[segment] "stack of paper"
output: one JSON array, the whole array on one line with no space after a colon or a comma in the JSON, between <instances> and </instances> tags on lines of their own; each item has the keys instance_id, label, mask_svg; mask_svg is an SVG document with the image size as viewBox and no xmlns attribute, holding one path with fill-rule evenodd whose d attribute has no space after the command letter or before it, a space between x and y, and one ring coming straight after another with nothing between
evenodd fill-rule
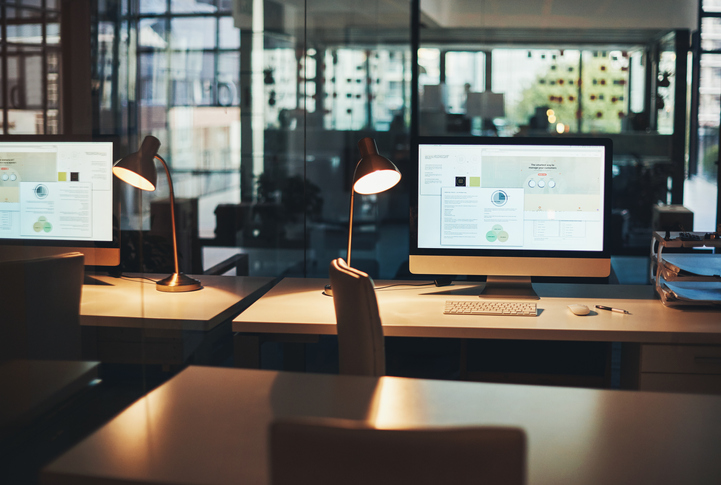
<instances>
[{"instance_id":1,"label":"stack of paper","mask_svg":"<svg viewBox=\"0 0 721 485\"><path fill-rule=\"evenodd\" d=\"M721 255L704 253L698 254L691 254L687 253L679 254L663 254L663 259L659 272L656 276L657 280L656 288L664 304L698 304L702 305L715 304L721 304Z\"/></svg>"}]
</instances>

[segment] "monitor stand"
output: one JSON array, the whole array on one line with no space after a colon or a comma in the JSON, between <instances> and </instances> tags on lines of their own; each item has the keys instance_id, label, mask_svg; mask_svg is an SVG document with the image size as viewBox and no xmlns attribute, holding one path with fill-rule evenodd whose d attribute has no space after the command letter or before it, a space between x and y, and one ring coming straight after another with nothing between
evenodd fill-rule
<instances>
[{"instance_id":1,"label":"monitor stand","mask_svg":"<svg viewBox=\"0 0 721 485\"><path fill-rule=\"evenodd\" d=\"M499 276L489 275L484 288L479 295L480 298L489 299L529 299L536 300L541 299L533 289L530 276Z\"/></svg>"}]
</instances>

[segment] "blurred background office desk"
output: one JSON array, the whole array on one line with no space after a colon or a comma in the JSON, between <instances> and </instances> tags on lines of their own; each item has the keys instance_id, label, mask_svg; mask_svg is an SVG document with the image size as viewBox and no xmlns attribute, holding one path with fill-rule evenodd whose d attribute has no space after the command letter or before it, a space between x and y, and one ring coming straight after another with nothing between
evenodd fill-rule
<instances>
[{"instance_id":1,"label":"blurred background office desk","mask_svg":"<svg viewBox=\"0 0 721 485\"><path fill-rule=\"evenodd\" d=\"M160 364L165 366L184 364L192 357L192 362L213 363L217 343L225 337L230 356L230 319L245 309L273 285L273 277L193 276L203 284L203 289L191 292L173 293L156 291L155 281L166 275L143 274L120 277L98 276L88 277L83 287L80 314L80 324L83 331L83 357L107 363Z\"/></svg>"},{"instance_id":2,"label":"blurred background office desk","mask_svg":"<svg viewBox=\"0 0 721 485\"><path fill-rule=\"evenodd\" d=\"M718 418L721 396L707 396L442 381L388 377L379 378L295 373L191 366L134 404L82 442L48 465L41 473L41 484L54 485L71 483L216 484L269 484L268 426L274 419L301 416L359 419L379 428L497 425L521 427L527 437L527 483L531 485L572 483L582 485L653 483L657 485L685 483L704 484L721 483L721 430Z\"/></svg>"},{"instance_id":3,"label":"blurred background office desk","mask_svg":"<svg viewBox=\"0 0 721 485\"><path fill-rule=\"evenodd\" d=\"M537 317L443 315L445 300L474 299L478 293L477 285L458 284L446 287L418 286L419 281L376 281L376 292L385 337L425 337L471 339L500 339L538 341L623 342L623 355L621 372L622 387L632 389L689 392L721 393L721 310L705 308L682 309L664 307L657 298L652 285L580 285L539 283L533 285L540 297ZM336 333L333 299L322 294L326 279L285 278L249 308L233 320L235 336L236 364L242 367L253 367L259 364L257 346L266 335L275 336L286 334L297 340L314 335L332 335ZM594 310L589 316L575 316L566 307L573 303L583 304ZM594 309L597 304L627 309L631 315ZM381 287L401 283L409 286Z\"/></svg>"}]
</instances>

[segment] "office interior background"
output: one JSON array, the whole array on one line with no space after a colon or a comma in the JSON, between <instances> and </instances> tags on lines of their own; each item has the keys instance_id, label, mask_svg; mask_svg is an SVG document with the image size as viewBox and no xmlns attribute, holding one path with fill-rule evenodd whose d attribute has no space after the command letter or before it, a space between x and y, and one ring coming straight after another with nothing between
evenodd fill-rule
<instances>
[{"instance_id":1,"label":"office interior background","mask_svg":"<svg viewBox=\"0 0 721 485\"><path fill-rule=\"evenodd\" d=\"M712 231L717 224L720 47L719 4L711 1L635 5L516 1L504 6L479 2L375 1L361 7L351 2L229 1L75 1L38 0L3 2L2 133L113 136L118 157L135 151L146 134L161 140L160 152L171 167L177 197L182 198L181 249L183 270L197 272L241 248L249 255L249 274L325 276L329 260L345 254L349 184L360 138L370 135L402 172L408 167L411 134L521 136L602 136L614 139L614 255L622 256L646 254L655 204L682 204L694 214L691 230ZM355 262L374 277L389 278L407 274L408 178L387 194L363 197L358 203ZM154 210L168 194L163 183L157 192L143 195L123 186L121 220L126 255L139 234L163 235L153 227ZM485 112L466 104L467 93L498 93ZM124 258L126 269L156 271L163 261ZM144 238L144 245L164 244L161 236ZM417 79L413 75L413 43L417 43Z\"/></svg>"},{"instance_id":2,"label":"office interior background","mask_svg":"<svg viewBox=\"0 0 721 485\"><path fill-rule=\"evenodd\" d=\"M380 153L394 161L402 173L410 173L412 135L606 137L613 139L613 282L648 284L648 250L662 205L683 205L693 216L682 230L715 231L719 222L718 161L721 108L721 0L569 1L367 0L12 0L0 2L0 135L86 135L115 142L116 159L137 150L146 134L160 139L160 153L170 166L178 200L179 245L182 271L197 274L237 254L248 255L242 273L251 276L327 277L329 261L346 255L350 180L359 155L356 142L367 135L376 140ZM413 181L407 177L385 194L356 197L353 265L377 279L412 278L408 270L409 196ZM155 193L119 186L122 273L172 273L166 185L163 181ZM130 390L117 399L117 407L152 388L155 376L162 380L179 366L158 365L141 354L139 372L118 372ZM266 361L274 366L273 348L270 344ZM470 99L486 100L481 108Z\"/></svg>"}]
</instances>

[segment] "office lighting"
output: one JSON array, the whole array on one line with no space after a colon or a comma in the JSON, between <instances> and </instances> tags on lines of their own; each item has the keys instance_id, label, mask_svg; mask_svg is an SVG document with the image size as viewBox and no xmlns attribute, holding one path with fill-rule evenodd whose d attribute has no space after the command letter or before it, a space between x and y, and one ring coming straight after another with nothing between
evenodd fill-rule
<instances>
[{"instance_id":1,"label":"office lighting","mask_svg":"<svg viewBox=\"0 0 721 485\"><path fill-rule=\"evenodd\" d=\"M350 197L349 220L347 255L347 264L351 267L351 257L354 203L354 196L356 192L363 195L375 194L386 191L396 185L401 180L401 174L397 167L388 159L379 154L375 140L370 137L366 137L357 142L361 157L356 166L354 174ZM330 285L326 285L324 293L331 296L332 292Z\"/></svg>"},{"instance_id":2,"label":"office lighting","mask_svg":"<svg viewBox=\"0 0 721 485\"><path fill-rule=\"evenodd\" d=\"M146 191L154 191L157 186L157 172L155 164L156 159L162 163L168 179L173 243L174 263L175 273L157 282L156 287L157 291L172 292L182 292L198 290L202 288L201 282L188 276L179 271L176 227L174 205L174 195L173 186L168 166L164 159L157 154L161 142L153 136L146 136L138 151L119 160L114 164L113 173L120 179L136 188Z\"/></svg>"}]
</instances>

